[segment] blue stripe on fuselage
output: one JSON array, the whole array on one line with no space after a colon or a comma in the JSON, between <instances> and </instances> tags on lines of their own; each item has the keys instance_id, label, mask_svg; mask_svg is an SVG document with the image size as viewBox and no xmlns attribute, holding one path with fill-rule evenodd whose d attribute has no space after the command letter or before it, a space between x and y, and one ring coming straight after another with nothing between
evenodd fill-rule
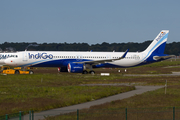
<instances>
[{"instance_id":1,"label":"blue stripe on fuselage","mask_svg":"<svg viewBox=\"0 0 180 120\"><path fill-rule=\"evenodd\" d=\"M93 61L91 60L83 59L79 60L75 59L60 59L56 60L44 61L39 61L30 63L22 66L21 67L25 66L38 67L65 67L69 64L68 63L76 62L89 61Z\"/></svg>"},{"instance_id":2,"label":"blue stripe on fuselage","mask_svg":"<svg viewBox=\"0 0 180 120\"><path fill-rule=\"evenodd\" d=\"M82 60L76 59L58 59L54 60L52 59L48 59L46 60L41 60L30 63L29 63L25 65L19 66L21 67L25 66L40 67L65 67L69 64L67 63L77 62L88 61L92 61L94 60L84 59L80 59ZM155 62L158 62L152 58L154 57L152 56L167 56L161 52L165 50L164 49L166 44L166 42L165 42L162 44L157 48L153 51L149 57L145 56L148 58L142 60L139 64L132 66L128 66L131 67L147 64ZM103 63L105 64L96 65L92 66L95 68L104 67L117 67L117 68L119 67L120 68L125 66L121 66L108 63ZM165 39L161 39L160 41L164 40ZM156 44L156 47L158 44L160 43ZM150 54L150 53L151 52L147 53ZM164 37L166 38L165 35ZM151 51L153 50L152 48Z\"/></svg>"}]
</instances>

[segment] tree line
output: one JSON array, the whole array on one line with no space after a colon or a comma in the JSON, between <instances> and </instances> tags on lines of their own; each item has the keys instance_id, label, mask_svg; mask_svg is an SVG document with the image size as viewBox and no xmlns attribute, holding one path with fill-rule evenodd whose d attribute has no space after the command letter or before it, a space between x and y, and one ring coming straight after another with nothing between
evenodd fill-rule
<instances>
[{"instance_id":1,"label":"tree line","mask_svg":"<svg viewBox=\"0 0 180 120\"><path fill-rule=\"evenodd\" d=\"M108 43L104 42L101 44L94 44L90 45L87 43L49 43L45 43L39 44L35 42L30 43L24 42L19 43L9 42L5 42L1 44L0 45L1 50L0 48L1 53L3 51L9 52L14 51L24 51L25 49L28 51L111 51L122 52L128 49L129 49L130 52L139 52L143 51L149 46L152 41L151 40L140 43L135 43L131 42L125 43ZM165 54L180 55L180 42L175 42L171 43L167 43L165 49Z\"/></svg>"}]
</instances>

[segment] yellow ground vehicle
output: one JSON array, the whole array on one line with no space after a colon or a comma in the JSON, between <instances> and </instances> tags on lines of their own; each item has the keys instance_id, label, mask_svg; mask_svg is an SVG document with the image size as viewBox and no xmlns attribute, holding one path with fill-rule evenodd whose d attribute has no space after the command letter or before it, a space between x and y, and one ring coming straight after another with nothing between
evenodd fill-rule
<instances>
[{"instance_id":1,"label":"yellow ground vehicle","mask_svg":"<svg viewBox=\"0 0 180 120\"><path fill-rule=\"evenodd\" d=\"M22 70L20 67L12 69L8 66L1 66L0 69L0 73L9 74L33 74L35 73L31 70Z\"/></svg>"}]
</instances>

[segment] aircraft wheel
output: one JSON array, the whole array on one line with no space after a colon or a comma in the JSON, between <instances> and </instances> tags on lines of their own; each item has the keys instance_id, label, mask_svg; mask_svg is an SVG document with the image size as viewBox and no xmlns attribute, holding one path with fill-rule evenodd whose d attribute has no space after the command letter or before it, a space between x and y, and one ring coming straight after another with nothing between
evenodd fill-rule
<instances>
[{"instance_id":1,"label":"aircraft wheel","mask_svg":"<svg viewBox=\"0 0 180 120\"><path fill-rule=\"evenodd\" d=\"M96 72L92 70L88 72L91 74L94 75L95 73Z\"/></svg>"},{"instance_id":2,"label":"aircraft wheel","mask_svg":"<svg viewBox=\"0 0 180 120\"><path fill-rule=\"evenodd\" d=\"M29 74L34 74L34 72L33 71L29 71Z\"/></svg>"},{"instance_id":3,"label":"aircraft wheel","mask_svg":"<svg viewBox=\"0 0 180 120\"><path fill-rule=\"evenodd\" d=\"M81 73L83 74L87 74L89 73L85 70Z\"/></svg>"},{"instance_id":4,"label":"aircraft wheel","mask_svg":"<svg viewBox=\"0 0 180 120\"><path fill-rule=\"evenodd\" d=\"M19 71L17 70L16 69L15 74L19 74Z\"/></svg>"}]
</instances>

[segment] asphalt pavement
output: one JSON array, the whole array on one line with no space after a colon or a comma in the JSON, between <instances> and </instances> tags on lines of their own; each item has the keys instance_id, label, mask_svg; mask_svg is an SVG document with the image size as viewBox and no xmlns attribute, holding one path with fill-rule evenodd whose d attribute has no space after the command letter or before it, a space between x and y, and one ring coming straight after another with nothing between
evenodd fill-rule
<instances>
[{"instance_id":1,"label":"asphalt pavement","mask_svg":"<svg viewBox=\"0 0 180 120\"><path fill-rule=\"evenodd\" d=\"M156 90L165 87L163 86L136 86L135 85L136 89L128 92L122 93L115 95L100 99L88 102L75 105L65 107L54 109L49 110L40 112L38 113L34 113L34 120L38 120L46 118L44 117L47 116L56 116L61 114L73 112L77 111L77 109L79 109L90 108L91 106L103 104L108 102L117 101L115 100L120 100L131 97L135 95L141 94L145 92L150 91ZM24 120L29 120L29 115L25 115L23 119ZM102 83L101 85L103 85Z\"/></svg>"}]
</instances>

